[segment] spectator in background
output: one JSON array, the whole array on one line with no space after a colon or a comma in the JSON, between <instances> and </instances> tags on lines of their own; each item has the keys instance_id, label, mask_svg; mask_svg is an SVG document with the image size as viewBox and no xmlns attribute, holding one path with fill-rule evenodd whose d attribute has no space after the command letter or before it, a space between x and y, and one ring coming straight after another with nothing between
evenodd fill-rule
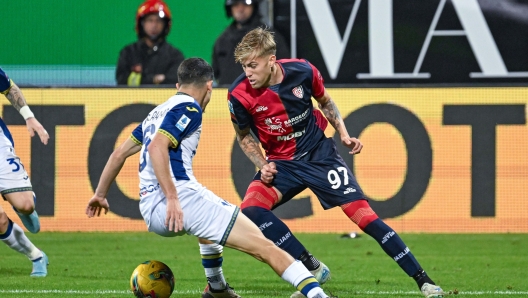
<instances>
[{"instance_id":1,"label":"spectator in background","mask_svg":"<svg viewBox=\"0 0 528 298\"><path fill-rule=\"evenodd\" d=\"M225 0L225 9L228 18L232 17L233 21L216 40L213 51L212 64L216 81L219 85L230 84L243 72L239 65L235 61L233 54L236 46L242 39L246 33L258 27L268 27L261 20L261 16L259 12L259 0ZM275 38L277 45L277 59L290 58L289 49L283 36L275 31Z\"/></svg>"},{"instance_id":2,"label":"spectator in background","mask_svg":"<svg viewBox=\"0 0 528 298\"><path fill-rule=\"evenodd\" d=\"M166 3L160 0L148 0L139 6L136 16L136 24L135 29L138 36L138 41L125 47L121 50L116 71L116 79L118 85L122 85L135 86L153 84L169 84L174 85L177 81L177 68L184 59L182 52L168 43L166 39L171 27L171 13Z\"/></svg>"}]
</instances>

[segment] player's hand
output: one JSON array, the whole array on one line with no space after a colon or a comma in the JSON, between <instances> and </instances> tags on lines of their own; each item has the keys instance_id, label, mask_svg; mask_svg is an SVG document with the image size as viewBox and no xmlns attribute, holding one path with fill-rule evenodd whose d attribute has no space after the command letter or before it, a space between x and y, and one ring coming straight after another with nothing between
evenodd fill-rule
<instances>
[{"instance_id":1,"label":"player's hand","mask_svg":"<svg viewBox=\"0 0 528 298\"><path fill-rule=\"evenodd\" d=\"M171 199L167 198L167 212L166 216L165 225L168 227L169 231L179 232L179 231L183 230L183 211L179 201L177 197Z\"/></svg>"},{"instance_id":2,"label":"player's hand","mask_svg":"<svg viewBox=\"0 0 528 298\"><path fill-rule=\"evenodd\" d=\"M49 135L48 133L36 118L32 117L27 119L26 122L27 129L30 134L31 138L35 135L35 131L37 133L40 138L42 143L46 145L47 144L49 139Z\"/></svg>"},{"instance_id":3,"label":"player's hand","mask_svg":"<svg viewBox=\"0 0 528 298\"><path fill-rule=\"evenodd\" d=\"M108 213L109 208L109 204L106 198L95 195L90 199L90 200L86 209L86 215L90 218L96 216L100 216L101 213L104 209L104 214Z\"/></svg>"},{"instance_id":4,"label":"player's hand","mask_svg":"<svg viewBox=\"0 0 528 298\"><path fill-rule=\"evenodd\" d=\"M270 162L262 167L261 172L261 181L268 184L272 182L274 178L274 175L278 172L276 168L276 166L274 162Z\"/></svg>"},{"instance_id":5,"label":"player's hand","mask_svg":"<svg viewBox=\"0 0 528 298\"><path fill-rule=\"evenodd\" d=\"M350 137L346 137L341 139L342 142L346 147L351 149L351 151L349 151L349 154L359 154L361 151L363 147L363 146L360 140L356 138Z\"/></svg>"}]
</instances>

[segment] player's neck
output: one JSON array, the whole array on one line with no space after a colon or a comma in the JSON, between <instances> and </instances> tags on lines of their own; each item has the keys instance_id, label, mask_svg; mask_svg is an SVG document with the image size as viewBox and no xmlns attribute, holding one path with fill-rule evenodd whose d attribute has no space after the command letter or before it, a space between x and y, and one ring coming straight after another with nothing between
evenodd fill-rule
<instances>
[{"instance_id":1,"label":"player's neck","mask_svg":"<svg viewBox=\"0 0 528 298\"><path fill-rule=\"evenodd\" d=\"M200 89L191 87L192 86L181 86L179 90L178 88L178 93L183 93L193 98L198 102L200 106L202 106L202 102L205 96L205 94L207 90L202 90L203 88Z\"/></svg>"},{"instance_id":2,"label":"player's neck","mask_svg":"<svg viewBox=\"0 0 528 298\"><path fill-rule=\"evenodd\" d=\"M282 81L284 76L282 70L282 69L278 63L275 63L272 69L272 72L269 84L271 86L278 84L280 84Z\"/></svg>"}]
</instances>

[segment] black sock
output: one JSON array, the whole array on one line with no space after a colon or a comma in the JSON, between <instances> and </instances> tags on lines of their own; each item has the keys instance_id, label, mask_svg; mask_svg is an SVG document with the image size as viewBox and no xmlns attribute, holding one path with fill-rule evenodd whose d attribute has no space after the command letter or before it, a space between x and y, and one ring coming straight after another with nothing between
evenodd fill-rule
<instances>
[{"instance_id":1,"label":"black sock","mask_svg":"<svg viewBox=\"0 0 528 298\"><path fill-rule=\"evenodd\" d=\"M246 215L250 220L258 226L266 238L274 242L276 246L277 246L289 253L294 259L299 259L299 256L307 249L300 243L289 229L287 225L285 224L269 210L255 206L250 206L242 209L242 213Z\"/></svg>"},{"instance_id":2,"label":"black sock","mask_svg":"<svg viewBox=\"0 0 528 298\"><path fill-rule=\"evenodd\" d=\"M320 262L307 250L301 254L299 258L299 259L303 264L309 271L313 271L320 267Z\"/></svg>"},{"instance_id":3,"label":"black sock","mask_svg":"<svg viewBox=\"0 0 528 298\"><path fill-rule=\"evenodd\" d=\"M396 232L382 221L382 220L378 218L370 223L365 228L364 226L363 231L375 239L386 253L389 256L401 267L408 276L413 276L421 267L418 262L405 244Z\"/></svg>"},{"instance_id":4,"label":"black sock","mask_svg":"<svg viewBox=\"0 0 528 298\"><path fill-rule=\"evenodd\" d=\"M412 276L413 278L416 282L420 290L424 283L428 283L434 285L436 284L428 277L428 276L424 270L420 268L418 272L414 275Z\"/></svg>"}]
</instances>

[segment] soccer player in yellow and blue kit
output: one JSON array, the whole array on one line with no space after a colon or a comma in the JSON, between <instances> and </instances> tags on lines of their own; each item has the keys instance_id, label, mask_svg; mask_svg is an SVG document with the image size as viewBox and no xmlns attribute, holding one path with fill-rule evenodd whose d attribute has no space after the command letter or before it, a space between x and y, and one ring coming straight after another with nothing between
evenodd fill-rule
<instances>
[{"instance_id":1,"label":"soccer player in yellow and blue kit","mask_svg":"<svg viewBox=\"0 0 528 298\"><path fill-rule=\"evenodd\" d=\"M27 230L33 233L39 232L40 228L40 224L38 216L35 210L35 203L36 197L32 190L32 186L29 177L22 164L19 157L15 154L13 137L5 124L0 118L0 192L5 200L9 202L22 221ZM21 227L19 226L10 219L0 205L0 240L12 249L27 256L33 263L32 277L45 277L47 273L48 258L46 254L35 246L27 237ZM35 117L28 106L24 96L19 88L7 75L0 67L0 93L4 94L11 103L20 113L26 121L27 129L32 137L37 133L43 143L47 144L49 136L44 128Z\"/></svg>"}]
</instances>

